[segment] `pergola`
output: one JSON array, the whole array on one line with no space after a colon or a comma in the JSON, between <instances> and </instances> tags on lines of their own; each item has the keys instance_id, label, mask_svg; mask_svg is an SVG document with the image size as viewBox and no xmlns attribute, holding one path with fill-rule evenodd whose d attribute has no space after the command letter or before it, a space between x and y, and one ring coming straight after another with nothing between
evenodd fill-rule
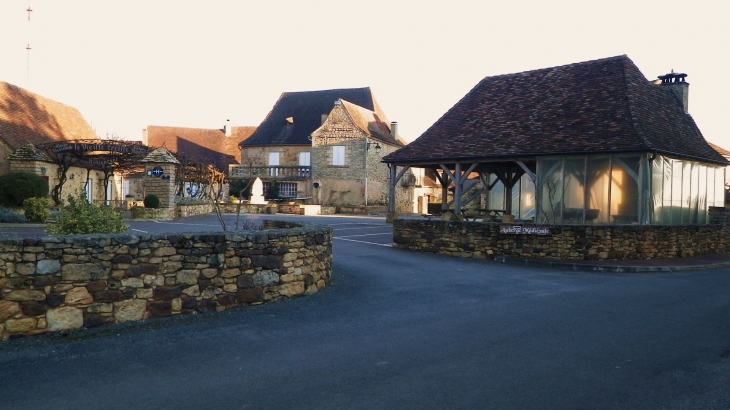
<instances>
[{"instance_id":1,"label":"pergola","mask_svg":"<svg viewBox=\"0 0 730 410\"><path fill-rule=\"evenodd\" d=\"M148 154L149 148L139 143L121 140L89 140L72 140L40 144L37 148L46 153L52 162L58 166L58 184L52 188L51 197L58 205L61 201L63 185L66 181L66 174L71 167L79 167L84 168L89 172L94 169L104 172L104 185L106 190L110 178L116 171L125 174L129 174L141 171L145 168L140 161Z\"/></svg>"}]
</instances>

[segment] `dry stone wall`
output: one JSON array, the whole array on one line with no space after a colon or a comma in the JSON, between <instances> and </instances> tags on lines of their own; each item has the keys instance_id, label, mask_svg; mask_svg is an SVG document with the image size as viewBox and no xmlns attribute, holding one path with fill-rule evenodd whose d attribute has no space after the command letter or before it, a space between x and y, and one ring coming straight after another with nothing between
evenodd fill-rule
<instances>
[{"instance_id":1,"label":"dry stone wall","mask_svg":"<svg viewBox=\"0 0 730 410\"><path fill-rule=\"evenodd\" d=\"M315 293L330 283L332 268L332 228L302 223L265 221L263 231L153 235L108 235L49 237L20 240L0 240L0 339L54 332L175 315L224 310L233 307L259 304Z\"/></svg>"},{"instance_id":2,"label":"dry stone wall","mask_svg":"<svg viewBox=\"0 0 730 410\"><path fill-rule=\"evenodd\" d=\"M710 224L681 226L631 225L564 225L558 226L536 225L550 228L551 236L544 236L499 234L499 224L476 222L451 222L436 220L399 219L394 221L394 246L400 248L470 258L491 259L497 256L584 261L609 260L646 260L730 253L729 233L730 209L710 207Z\"/></svg>"}]
</instances>

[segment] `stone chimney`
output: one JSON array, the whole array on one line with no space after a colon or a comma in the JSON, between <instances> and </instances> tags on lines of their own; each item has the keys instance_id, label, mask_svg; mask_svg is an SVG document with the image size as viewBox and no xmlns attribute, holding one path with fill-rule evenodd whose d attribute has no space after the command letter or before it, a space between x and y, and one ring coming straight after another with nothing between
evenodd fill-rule
<instances>
[{"instance_id":1,"label":"stone chimney","mask_svg":"<svg viewBox=\"0 0 730 410\"><path fill-rule=\"evenodd\" d=\"M232 128L230 124L230 120L228 118L224 127L225 136L227 137L231 137L232 133Z\"/></svg>"},{"instance_id":2,"label":"stone chimney","mask_svg":"<svg viewBox=\"0 0 730 410\"><path fill-rule=\"evenodd\" d=\"M396 121L392 121L394 122L391 122L390 132L392 137L395 139L397 139L398 133L398 124Z\"/></svg>"},{"instance_id":3,"label":"stone chimney","mask_svg":"<svg viewBox=\"0 0 730 410\"><path fill-rule=\"evenodd\" d=\"M672 92L680 106L682 107L685 113L688 113L688 92L689 84L685 80L688 74L679 73L675 73L672 69L671 73L660 76L657 78L662 81L658 86L665 87Z\"/></svg>"},{"instance_id":4,"label":"stone chimney","mask_svg":"<svg viewBox=\"0 0 730 410\"><path fill-rule=\"evenodd\" d=\"M148 145L148 131L147 129L143 129L142 132L142 144L146 146Z\"/></svg>"}]
</instances>

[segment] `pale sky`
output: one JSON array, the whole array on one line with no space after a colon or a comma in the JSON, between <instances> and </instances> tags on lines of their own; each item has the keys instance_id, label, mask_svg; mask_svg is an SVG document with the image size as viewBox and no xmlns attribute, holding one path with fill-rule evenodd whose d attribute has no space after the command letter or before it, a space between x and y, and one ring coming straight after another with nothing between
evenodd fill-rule
<instances>
[{"instance_id":1,"label":"pale sky","mask_svg":"<svg viewBox=\"0 0 730 410\"><path fill-rule=\"evenodd\" d=\"M553 0L472 1L468 0L261 0L0 0L0 80L77 108L102 138L112 134L138 140L147 125L221 128L227 118L234 125L258 126L282 92L370 86L390 121L398 121L401 136L412 142L484 77L627 54L649 80L672 70L689 74L689 110L706 139L730 150L730 132L727 119L730 109L730 0ZM27 7L34 9L28 22Z\"/></svg>"}]
</instances>

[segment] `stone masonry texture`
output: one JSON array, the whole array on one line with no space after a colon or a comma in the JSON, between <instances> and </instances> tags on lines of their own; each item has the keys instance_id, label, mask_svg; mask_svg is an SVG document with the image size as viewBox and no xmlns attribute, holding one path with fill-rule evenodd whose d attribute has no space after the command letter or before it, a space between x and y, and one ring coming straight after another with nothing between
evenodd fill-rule
<instances>
[{"instance_id":1,"label":"stone masonry texture","mask_svg":"<svg viewBox=\"0 0 730 410\"><path fill-rule=\"evenodd\" d=\"M80 235L12 240L0 240L0 339L92 327L165 316L224 310L233 307L259 304L315 293L330 282L332 270L332 231L329 227L266 220L262 231L149 235Z\"/></svg>"},{"instance_id":2,"label":"stone masonry texture","mask_svg":"<svg viewBox=\"0 0 730 410\"><path fill-rule=\"evenodd\" d=\"M500 256L580 261L668 259L711 254L724 254L730 252L730 244L728 240L730 217L730 209L710 206L710 223L705 225L671 226L643 225L562 225L558 226L536 225L551 228L551 236L499 234L499 223L465 222L453 222L434 220L398 219L394 221L394 246L399 248L469 258L490 259Z\"/></svg>"}]
</instances>

